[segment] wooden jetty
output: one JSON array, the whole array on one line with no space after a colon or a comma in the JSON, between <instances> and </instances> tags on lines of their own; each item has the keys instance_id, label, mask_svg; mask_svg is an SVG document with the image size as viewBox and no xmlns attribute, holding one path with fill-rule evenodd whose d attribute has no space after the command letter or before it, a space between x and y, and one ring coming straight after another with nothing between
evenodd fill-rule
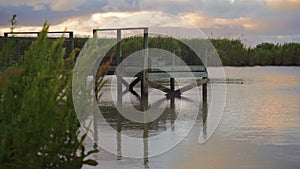
<instances>
[{"instance_id":1,"label":"wooden jetty","mask_svg":"<svg viewBox=\"0 0 300 169\"><path fill-rule=\"evenodd\" d=\"M189 69L186 69L186 66L174 65L176 64L154 67L150 65L148 53L148 45L149 27L133 27L131 28L117 28L97 29L93 29L93 37L96 38L99 32L110 31L115 31L117 36L116 53L116 62L109 67L108 74L109 75L117 74L117 87L118 92L117 100L121 107L122 101L122 86L124 85L130 92L135 92L133 88L139 83L141 84L140 94L142 103L148 106L148 89L151 87L160 90L165 93L168 99L181 96L185 92L197 86L202 86L203 103L207 101L207 82L208 76L206 68L202 65L189 65ZM143 31L143 52L141 57L142 61L140 67L132 65L123 65L124 69L119 73L115 73L117 68L123 61L121 44L122 42L122 31L130 31L134 30L139 30ZM17 62L23 59L24 52L28 49L32 41L35 41L40 32L4 32L4 39L6 40L10 39L15 41L16 51L18 56L5 56L3 59L4 65L9 66L12 61ZM57 35L53 37L48 38L53 39L60 38L59 34L65 34L69 36L65 38L64 46L66 49L66 55L70 54L74 48L73 32L69 31L56 31L54 32L48 32L49 35ZM175 89L175 78L187 78L196 79L196 81L179 89ZM136 73L135 78L129 85L123 78L133 74L131 73ZM171 86L167 87L157 82L157 81L163 79L169 79L170 85ZM26 43L22 43L23 41L27 41Z\"/></svg>"},{"instance_id":2,"label":"wooden jetty","mask_svg":"<svg viewBox=\"0 0 300 169\"><path fill-rule=\"evenodd\" d=\"M208 74L205 66L201 65L189 65L189 70L184 66L173 65L152 67L149 62L148 50L148 37L149 27L134 27L132 28L118 28L96 29L93 30L94 38L98 38L98 32L111 31L116 31L117 37L117 41L116 45L117 50L116 55L116 65L112 65L109 67L108 74L117 76L117 98L118 106L122 106L122 93L123 95L122 84L128 90L136 93L133 88L140 82L140 89L141 103L146 110L148 106L148 91L149 87L157 89L165 93L168 99L174 99L175 97L179 97L185 92L195 87L202 86L202 93L203 103L207 104L207 92ZM143 52L141 57L142 59L142 67L130 65L122 65L122 71L116 73L117 68L121 63L123 59L121 46L122 40L122 31L126 31L129 30L143 30ZM192 83L187 85L179 89L175 89L175 78L186 78L197 79ZM170 85L169 87L164 86L157 81L162 79L169 79ZM123 77L130 77L135 72L135 79L130 83L126 82Z\"/></svg>"}]
</instances>

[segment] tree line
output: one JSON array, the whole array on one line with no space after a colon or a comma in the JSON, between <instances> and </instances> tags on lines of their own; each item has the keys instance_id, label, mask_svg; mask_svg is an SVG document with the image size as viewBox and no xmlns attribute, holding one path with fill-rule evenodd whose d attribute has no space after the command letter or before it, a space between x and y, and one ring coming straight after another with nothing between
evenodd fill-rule
<instances>
[{"instance_id":1,"label":"tree line","mask_svg":"<svg viewBox=\"0 0 300 169\"><path fill-rule=\"evenodd\" d=\"M186 44L193 44L193 46L197 46L198 54L200 53L207 56L208 60L208 63L212 65L214 61L210 60L210 56L216 53L219 55L221 61L224 66L300 66L300 43L295 43L293 42L281 44L275 44L266 42L258 44L253 47L247 47L240 39L207 39L209 40L201 39L180 39L180 40L169 37L155 36L157 37L149 37L149 47L163 49L171 52L182 58L187 64L202 64L201 60L197 57L196 53ZM125 57L139 50L143 49L143 37L136 36L123 39L121 42L122 50L122 56ZM89 38L74 38L74 47L80 49L81 49ZM0 49L6 45L2 45L4 41L3 37L0 41ZM116 46L114 46L110 52L116 51ZM26 45L30 47L30 44ZM214 48L211 48L212 44ZM20 43L19 39L18 43Z\"/></svg>"},{"instance_id":2,"label":"tree line","mask_svg":"<svg viewBox=\"0 0 300 169\"><path fill-rule=\"evenodd\" d=\"M224 66L253 66L257 65L264 66L300 66L300 43L288 43L280 44L266 43L261 43L252 48L248 47L248 49L240 40L218 39L212 39L211 41L218 53L222 61Z\"/></svg>"},{"instance_id":3,"label":"tree line","mask_svg":"<svg viewBox=\"0 0 300 169\"><path fill-rule=\"evenodd\" d=\"M209 63L209 56L216 52L219 56L221 61L224 66L300 66L300 43L293 43L293 42L281 44L278 43L276 44L266 42L258 44L253 47L247 47L241 40L237 39L210 39L206 40L202 39L187 39L179 40L169 37L149 37L149 47L163 49L171 52L182 58L187 64L201 64L201 62L194 51L190 48L189 48L187 44L195 44L192 46L198 46L198 52L207 54L208 60ZM121 41L122 51L122 56L126 57L127 56L136 51L143 49L143 37L131 37L125 39ZM77 48L82 48L87 38L74 38L74 46ZM206 44L211 43L215 49L210 48L211 45ZM116 46L112 50L116 50Z\"/></svg>"}]
</instances>

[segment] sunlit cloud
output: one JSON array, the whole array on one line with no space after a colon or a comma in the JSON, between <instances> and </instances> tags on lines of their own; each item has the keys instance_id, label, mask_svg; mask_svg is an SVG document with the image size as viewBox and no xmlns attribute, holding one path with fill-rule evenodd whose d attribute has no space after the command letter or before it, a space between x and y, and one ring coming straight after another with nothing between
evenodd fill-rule
<instances>
[{"instance_id":1,"label":"sunlit cloud","mask_svg":"<svg viewBox=\"0 0 300 169\"><path fill-rule=\"evenodd\" d=\"M275 11L282 12L293 11L300 10L300 0L266 0L266 3L269 8Z\"/></svg>"},{"instance_id":2,"label":"sunlit cloud","mask_svg":"<svg viewBox=\"0 0 300 169\"><path fill-rule=\"evenodd\" d=\"M271 29L272 26L265 23L264 21L247 17L242 17L230 19L226 18L221 18L208 16L200 12L195 12L197 13L186 13L178 15L182 18L185 19L190 22L196 26L200 28L220 28L220 29L225 27L238 28L242 28L246 30L262 30Z\"/></svg>"},{"instance_id":3,"label":"sunlit cloud","mask_svg":"<svg viewBox=\"0 0 300 169\"><path fill-rule=\"evenodd\" d=\"M95 13L87 16L83 16L70 18L58 24L50 25L50 30L48 31L62 31L66 29L66 30L75 32L75 36L92 36L92 30L95 29L100 28L106 25L123 17L129 16L130 15L148 13L148 11L141 11L137 12L117 12ZM18 25L14 31L17 32L32 31L36 32L41 30L43 26L26 26ZM2 33L7 32L10 30L9 26L5 26L7 27L0 28L0 34L4 34ZM137 20L135 21L131 21L134 22L128 25L140 24L141 23Z\"/></svg>"},{"instance_id":4,"label":"sunlit cloud","mask_svg":"<svg viewBox=\"0 0 300 169\"><path fill-rule=\"evenodd\" d=\"M276 38L279 39L288 40L286 39L291 40L296 39L300 39L300 34L296 35L277 35Z\"/></svg>"}]
</instances>

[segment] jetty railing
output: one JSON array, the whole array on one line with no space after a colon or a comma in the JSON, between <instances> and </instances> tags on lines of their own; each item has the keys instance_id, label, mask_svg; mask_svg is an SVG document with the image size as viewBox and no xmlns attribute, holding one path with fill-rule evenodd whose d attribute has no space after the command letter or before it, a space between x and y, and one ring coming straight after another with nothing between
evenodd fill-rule
<instances>
[{"instance_id":1,"label":"jetty railing","mask_svg":"<svg viewBox=\"0 0 300 169\"><path fill-rule=\"evenodd\" d=\"M14 64L23 60L25 51L28 50L32 42L36 40L40 32L5 32L3 38L2 36L3 43L9 43L11 48L12 49L3 49L5 50L4 55L1 61L0 62L2 62L2 67L8 67ZM67 35L69 36L65 37L64 43L64 47L66 48L65 56L68 56L73 51L74 47L74 36L72 31L55 31L51 32L48 32L48 38L54 40L62 37L62 35Z\"/></svg>"}]
</instances>

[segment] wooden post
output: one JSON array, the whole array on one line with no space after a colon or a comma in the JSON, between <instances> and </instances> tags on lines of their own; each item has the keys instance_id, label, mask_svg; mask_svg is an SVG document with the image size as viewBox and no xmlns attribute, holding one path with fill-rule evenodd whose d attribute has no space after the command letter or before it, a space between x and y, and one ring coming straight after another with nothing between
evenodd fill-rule
<instances>
[{"instance_id":1,"label":"wooden post","mask_svg":"<svg viewBox=\"0 0 300 169\"><path fill-rule=\"evenodd\" d=\"M99 141L98 134L98 122L97 118L98 118L96 111L96 110L93 109L93 113L94 119L93 120L94 134L93 132L94 136L94 146L93 146L95 150L98 146L97 147L98 144L98 139Z\"/></svg>"},{"instance_id":2,"label":"wooden post","mask_svg":"<svg viewBox=\"0 0 300 169\"><path fill-rule=\"evenodd\" d=\"M95 29L93 29L93 38L97 38L97 30Z\"/></svg>"},{"instance_id":3,"label":"wooden post","mask_svg":"<svg viewBox=\"0 0 300 169\"><path fill-rule=\"evenodd\" d=\"M202 87L202 92L203 100L203 104L207 104L207 83L209 82L207 82L203 84ZM205 76L203 79L207 79Z\"/></svg>"},{"instance_id":4,"label":"wooden post","mask_svg":"<svg viewBox=\"0 0 300 169\"><path fill-rule=\"evenodd\" d=\"M141 105L143 110L147 109L148 107L148 66L149 68L148 62L149 64L148 57L148 28L145 28L144 31L144 40L143 47L144 51L143 54L143 58L144 62L143 63L143 67L141 83Z\"/></svg>"},{"instance_id":5,"label":"wooden post","mask_svg":"<svg viewBox=\"0 0 300 169\"><path fill-rule=\"evenodd\" d=\"M170 105L170 111L171 115L170 113L171 121L171 131L175 131L175 125L174 127L175 117L175 80L174 78L170 78L170 87L172 94L171 92Z\"/></svg>"},{"instance_id":6,"label":"wooden post","mask_svg":"<svg viewBox=\"0 0 300 169\"><path fill-rule=\"evenodd\" d=\"M175 80L172 76L172 78L170 78L170 88L174 93L175 89Z\"/></svg>"},{"instance_id":7,"label":"wooden post","mask_svg":"<svg viewBox=\"0 0 300 169\"><path fill-rule=\"evenodd\" d=\"M120 109L122 106L122 78L120 74L120 72L118 72L117 75L117 104ZM116 53L117 61L117 65L118 67L121 62L121 57L122 53L121 48L121 29L117 29L117 55Z\"/></svg>"},{"instance_id":8,"label":"wooden post","mask_svg":"<svg viewBox=\"0 0 300 169\"><path fill-rule=\"evenodd\" d=\"M207 137L207 121L208 111L208 107L207 100L203 101L202 116L202 122L203 130L202 128L203 134L203 139L204 141Z\"/></svg>"},{"instance_id":9,"label":"wooden post","mask_svg":"<svg viewBox=\"0 0 300 169\"><path fill-rule=\"evenodd\" d=\"M149 162L148 156L149 156L148 144L149 130L149 123L145 123L144 126L143 138L144 146L144 164L145 168L148 168Z\"/></svg>"},{"instance_id":10,"label":"wooden post","mask_svg":"<svg viewBox=\"0 0 300 169\"><path fill-rule=\"evenodd\" d=\"M175 107L175 80L172 76L172 78L170 78L170 87L171 91L170 96L171 96L170 101L170 105L171 109Z\"/></svg>"},{"instance_id":11,"label":"wooden post","mask_svg":"<svg viewBox=\"0 0 300 169\"><path fill-rule=\"evenodd\" d=\"M93 109L94 121L94 142L95 140L94 146L95 150L98 146L98 140L99 142L98 133L98 119L97 121L98 117L96 112L97 111ZM72 41L72 48L73 46L72 51L74 48L74 44L73 31L72 34L69 34L69 38L73 38L71 39ZM93 38L95 38L95 33L98 31L94 30L93 31ZM97 100L95 100L96 105L98 105L97 102ZM76 58L74 58L74 61L76 61ZM94 94L97 95L97 93Z\"/></svg>"},{"instance_id":12,"label":"wooden post","mask_svg":"<svg viewBox=\"0 0 300 169\"><path fill-rule=\"evenodd\" d=\"M121 140L122 124L122 120L123 122L122 117L120 114L117 114L117 160L121 160L122 159L122 155L121 146L122 148L121 144Z\"/></svg>"},{"instance_id":13,"label":"wooden post","mask_svg":"<svg viewBox=\"0 0 300 169\"><path fill-rule=\"evenodd\" d=\"M74 41L73 32L69 32L69 38L70 40L71 46L70 53L71 51L71 54L74 49Z\"/></svg>"}]
</instances>

